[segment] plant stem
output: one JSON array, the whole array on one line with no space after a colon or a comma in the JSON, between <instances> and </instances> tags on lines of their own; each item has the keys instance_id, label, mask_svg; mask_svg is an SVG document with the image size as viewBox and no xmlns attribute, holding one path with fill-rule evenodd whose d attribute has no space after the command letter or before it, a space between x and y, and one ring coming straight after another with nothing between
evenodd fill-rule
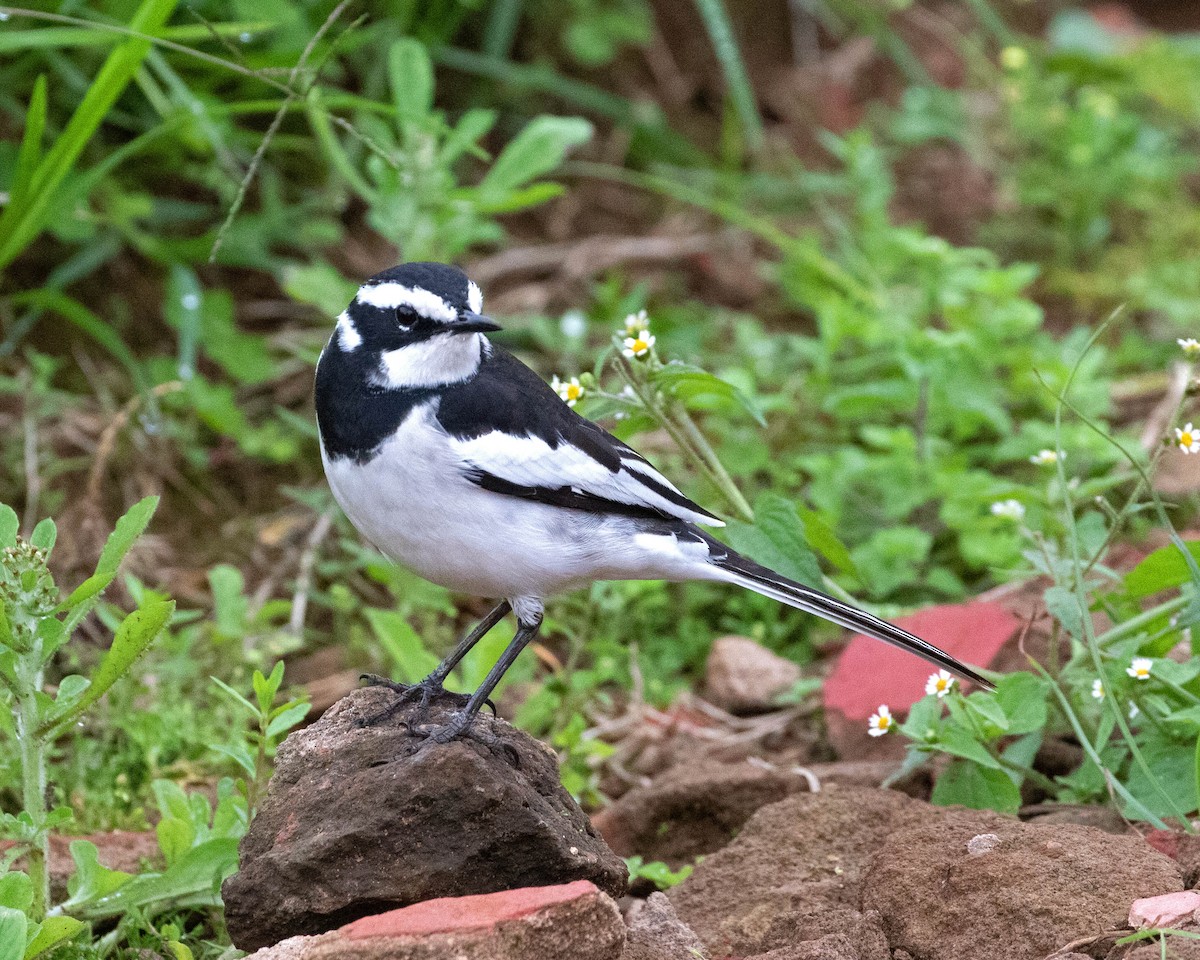
<instances>
[{"instance_id":1,"label":"plant stem","mask_svg":"<svg viewBox=\"0 0 1200 960\"><path fill-rule=\"evenodd\" d=\"M1000 754L996 753L995 758L1002 767L1027 777L1052 796L1056 795L1060 788L1053 780L1035 769L1016 763Z\"/></svg>"},{"instance_id":2,"label":"plant stem","mask_svg":"<svg viewBox=\"0 0 1200 960\"><path fill-rule=\"evenodd\" d=\"M41 641L34 640L34 649L19 658L19 679L15 713L22 774L23 801L24 809L32 819L36 833L27 855L28 873L33 887L32 920L39 923L45 917L50 898L48 865L49 855L49 836L46 826L45 796L47 783L45 743L37 733L38 715L36 696L42 685L42 673L38 665L41 659Z\"/></svg>"},{"instance_id":3,"label":"plant stem","mask_svg":"<svg viewBox=\"0 0 1200 960\"><path fill-rule=\"evenodd\" d=\"M735 509L747 522L752 522L754 517L752 508L722 464L713 449L686 410L681 404L675 403L668 409L668 415L674 418L682 430L689 438L700 456L707 465L710 473L719 488Z\"/></svg>"}]
</instances>

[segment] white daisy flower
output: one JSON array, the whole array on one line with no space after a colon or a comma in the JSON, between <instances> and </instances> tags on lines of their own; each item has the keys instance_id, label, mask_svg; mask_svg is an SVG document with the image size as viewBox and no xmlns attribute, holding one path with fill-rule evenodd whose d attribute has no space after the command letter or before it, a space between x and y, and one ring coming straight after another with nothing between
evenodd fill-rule
<instances>
[{"instance_id":1,"label":"white daisy flower","mask_svg":"<svg viewBox=\"0 0 1200 960\"><path fill-rule=\"evenodd\" d=\"M1056 463L1061 459L1065 459L1065 453L1059 454L1056 450L1044 449L1030 457L1030 462L1036 465L1052 465Z\"/></svg>"},{"instance_id":2,"label":"white daisy flower","mask_svg":"<svg viewBox=\"0 0 1200 960\"><path fill-rule=\"evenodd\" d=\"M563 335L569 338L576 339L583 337L587 329L587 322L586 317L580 310L569 310L560 317L560 329Z\"/></svg>"},{"instance_id":3,"label":"white daisy flower","mask_svg":"<svg viewBox=\"0 0 1200 960\"><path fill-rule=\"evenodd\" d=\"M568 406L573 407L586 394L577 377L573 377L566 381L562 381L558 376L553 376L551 386L560 397Z\"/></svg>"},{"instance_id":4,"label":"white daisy flower","mask_svg":"<svg viewBox=\"0 0 1200 960\"><path fill-rule=\"evenodd\" d=\"M1185 454L1200 453L1200 432L1197 432L1191 422L1188 422L1183 429L1175 428L1177 439L1176 441L1181 451Z\"/></svg>"},{"instance_id":5,"label":"white daisy flower","mask_svg":"<svg viewBox=\"0 0 1200 960\"><path fill-rule=\"evenodd\" d=\"M623 353L626 357L643 357L648 355L656 343L656 337L644 329L634 335L625 338Z\"/></svg>"},{"instance_id":6,"label":"white daisy flower","mask_svg":"<svg viewBox=\"0 0 1200 960\"><path fill-rule=\"evenodd\" d=\"M1130 666L1126 670L1127 675L1138 680L1148 680L1151 675L1152 662L1151 658L1139 657L1133 659Z\"/></svg>"},{"instance_id":7,"label":"white daisy flower","mask_svg":"<svg viewBox=\"0 0 1200 960\"><path fill-rule=\"evenodd\" d=\"M1023 519L1027 510L1022 503L1015 499L1006 499L1008 500L998 501L991 504L990 509L991 513L995 516L1016 521Z\"/></svg>"},{"instance_id":8,"label":"white daisy flower","mask_svg":"<svg viewBox=\"0 0 1200 960\"><path fill-rule=\"evenodd\" d=\"M948 694L955 683L955 679L950 672L945 669L941 669L930 675L925 686L925 695L936 695L939 699L943 698Z\"/></svg>"},{"instance_id":9,"label":"white daisy flower","mask_svg":"<svg viewBox=\"0 0 1200 960\"><path fill-rule=\"evenodd\" d=\"M1188 338L1178 338L1176 342L1187 357L1192 358L1200 356L1200 340L1190 337Z\"/></svg>"},{"instance_id":10,"label":"white daisy flower","mask_svg":"<svg viewBox=\"0 0 1200 960\"><path fill-rule=\"evenodd\" d=\"M894 723L894 719L887 705L882 704L877 708L877 712L871 715L868 722L869 727L868 732L871 737L878 737L884 735L890 731Z\"/></svg>"},{"instance_id":11,"label":"white daisy flower","mask_svg":"<svg viewBox=\"0 0 1200 960\"><path fill-rule=\"evenodd\" d=\"M627 336L634 336L640 332L648 330L649 326L647 311L643 309L627 315L625 319L622 332Z\"/></svg>"},{"instance_id":12,"label":"white daisy flower","mask_svg":"<svg viewBox=\"0 0 1200 960\"><path fill-rule=\"evenodd\" d=\"M1098 700L1103 700L1105 693L1104 687L1101 679L1095 679L1092 684L1091 691L1092 697Z\"/></svg>"}]
</instances>

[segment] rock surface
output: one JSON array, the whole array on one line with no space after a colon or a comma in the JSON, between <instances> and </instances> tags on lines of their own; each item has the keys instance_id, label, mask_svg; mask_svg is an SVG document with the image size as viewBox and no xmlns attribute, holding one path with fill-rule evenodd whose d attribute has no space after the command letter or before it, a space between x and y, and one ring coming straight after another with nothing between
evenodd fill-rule
<instances>
[{"instance_id":1,"label":"rock surface","mask_svg":"<svg viewBox=\"0 0 1200 960\"><path fill-rule=\"evenodd\" d=\"M251 950L300 934L318 934L355 919L426 900L586 880L615 897L625 893L627 878L625 864L608 849L559 781L556 756L548 748L501 720L479 716L475 729L496 742L490 747L470 738L439 746L410 735L403 725L407 711L380 725L363 728L357 724L392 703L393 693L379 688L357 690L330 709L316 724L289 737L279 750L269 793L240 848L241 871L223 884L227 926L235 945ZM447 708L435 703L430 722L445 722Z\"/></svg>"},{"instance_id":2,"label":"rock surface","mask_svg":"<svg viewBox=\"0 0 1200 960\"><path fill-rule=\"evenodd\" d=\"M618 960L625 944L625 928L615 903L587 880L569 884L455 898L441 898L358 920L332 932L312 937L295 937L251 955L254 960Z\"/></svg>"},{"instance_id":3,"label":"rock surface","mask_svg":"<svg viewBox=\"0 0 1200 960\"><path fill-rule=\"evenodd\" d=\"M651 894L629 924L626 947L621 960L696 960L704 957L703 944L693 931L679 919L667 897L660 891Z\"/></svg>"},{"instance_id":4,"label":"rock surface","mask_svg":"<svg viewBox=\"0 0 1200 960\"><path fill-rule=\"evenodd\" d=\"M747 763L725 763L715 760L703 760L696 764L671 767L648 786L634 788L593 818L593 823L612 848L622 856L640 855L649 860L660 860L675 868L692 862L697 856L713 853L729 843L756 810L808 787L804 777Z\"/></svg>"},{"instance_id":5,"label":"rock surface","mask_svg":"<svg viewBox=\"0 0 1200 960\"><path fill-rule=\"evenodd\" d=\"M856 960L888 960L887 946L876 915L864 915L860 909L860 877L868 862L893 830L928 817L931 807L894 791L833 786L817 794L799 793L757 811L732 843L702 861L690 877L668 894L683 921L694 929L714 956L747 957L831 936L843 936L857 952Z\"/></svg>"},{"instance_id":6,"label":"rock surface","mask_svg":"<svg viewBox=\"0 0 1200 960\"><path fill-rule=\"evenodd\" d=\"M892 831L862 875L862 907L880 912L889 943L925 960L1006 960L1016 955L1043 957L1078 939L1125 926L1131 902L1138 898L1177 891L1182 887L1179 865L1153 850L1136 835L1117 836L1083 826L1064 824L1027 824L986 811L928 808L929 815ZM999 839L973 855L969 851L972 838L991 833Z\"/></svg>"},{"instance_id":7,"label":"rock surface","mask_svg":"<svg viewBox=\"0 0 1200 960\"><path fill-rule=\"evenodd\" d=\"M1154 928L1180 927L1193 921L1196 913L1200 908L1200 892L1193 890L1186 890L1135 900L1129 911L1128 924L1136 930Z\"/></svg>"},{"instance_id":8,"label":"rock surface","mask_svg":"<svg viewBox=\"0 0 1200 960\"><path fill-rule=\"evenodd\" d=\"M907 957L923 960L1009 960L1016 957L1046 957L1065 946L1092 937L1096 957L1104 957L1121 934L1134 901L1182 890L1181 867L1133 834L1116 835L1076 824L1028 824L990 812L936 807L892 791L832 786L817 794L799 793L757 811L732 843L701 861L692 876L669 893L678 914L701 938L710 956L786 960L884 960Z\"/></svg>"},{"instance_id":9,"label":"rock surface","mask_svg":"<svg viewBox=\"0 0 1200 960\"><path fill-rule=\"evenodd\" d=\"M706 664L705 694L712 703L734 714L765 712L773 708L777 697L794 686L802 674L798 665L772 652L750 638L732 635L718 638L713 642Z\"/></svg>"}]
</instances>

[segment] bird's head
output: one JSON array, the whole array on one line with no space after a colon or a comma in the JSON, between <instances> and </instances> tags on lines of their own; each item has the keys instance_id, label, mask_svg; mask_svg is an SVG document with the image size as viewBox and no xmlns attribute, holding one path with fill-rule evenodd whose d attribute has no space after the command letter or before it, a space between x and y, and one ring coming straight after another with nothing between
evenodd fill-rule
<instances>
[{"instance_id":1,"label":"bird's head","mask_svg":"<svg viewBox=\"0 0 1200 960\"><path fill-rule=\"evenodd\" d=\"M372 377L382 386L400 388L433 386L461 381L475 373L486 343L480 334L501 329L491 318L482 315L482 293L458 267L438 263L416 262L398 266L373 276L360 287L353 301L339 317L329 348L372 358ZM379 356L379 368L374 368L374 357Z\"/></svg>"}]
</instances>

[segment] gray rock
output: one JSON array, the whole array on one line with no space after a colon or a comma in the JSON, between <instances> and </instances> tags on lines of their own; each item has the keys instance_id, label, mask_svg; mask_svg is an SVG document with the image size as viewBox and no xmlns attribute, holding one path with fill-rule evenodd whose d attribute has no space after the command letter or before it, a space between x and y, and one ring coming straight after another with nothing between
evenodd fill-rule
<instances>
[{"instance_id":1,"label":"gray rock","mask_svg":"<svg viewBox=\"0 0 1200 960\"><path fill-rule=\"evenodd\" d=\"M699 939L694 932L679 919L667 897L660 891L651 894L629 925L626 948L621 960L704 960L707 956Z\"/></svg>"},{"instance_id":2,"label":"gray rock","mask_svg":"<svg viewBox=\"0 0 1200 960\"><path fill-rule=\"evenodd\" d=\"M587 880L615 898L624 894L627 884L626 865L607 848L560 782L555 753L507 723L489 716L479 716L474 729L494 742L490 747L470 738L439 746L409 735L403 724L407 710L383 724L362 729L358 723L392 703L393 694L379 687L357 690L330 709L316 724L289 737L280 749L268 795L240 846L241 870L222 886L229 934L240 949L256 949L296 935L323 933L355 919L426 900ZM435 703L430 721L445 722L448 707Z\"/></svg>"},{"instance_id":3,"label":"gray rock","mask_svg":"<svg viewBox=\"0 0 1200 960\"><path fill-rule=\"evenodd\" d=\"M801 676L800 666L767 649L750 638L732 635L719 638L713 642L707 661L705 687L707 697L715 704L733 713L754 713L767 711L773 708L777 697L794 686Z\"/></svg>"}]
</instances>

